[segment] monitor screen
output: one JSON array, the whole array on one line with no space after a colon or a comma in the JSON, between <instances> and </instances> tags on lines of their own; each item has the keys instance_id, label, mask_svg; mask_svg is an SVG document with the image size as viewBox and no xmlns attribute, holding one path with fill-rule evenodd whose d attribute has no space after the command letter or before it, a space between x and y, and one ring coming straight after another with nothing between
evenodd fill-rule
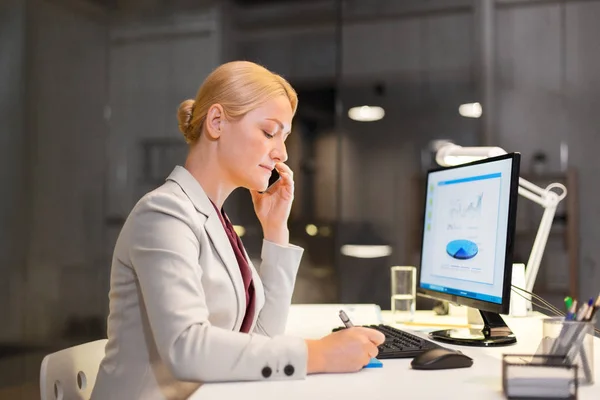
<instances>
[{"instance_id":1,"label":"monitor screen","mask_svg":"<svg viewBox=\"0 0 600 400\"><path fill-rule=\"evenodd\" d=\"M512 238L514 232L518 178L519 154L510 154L454 167L430 171L427 178L421 262L419 274L419 288L422 293L488 311L502 313L508 313L510 294L510 283L512 260Z\"/></svg>"}]
</instances>

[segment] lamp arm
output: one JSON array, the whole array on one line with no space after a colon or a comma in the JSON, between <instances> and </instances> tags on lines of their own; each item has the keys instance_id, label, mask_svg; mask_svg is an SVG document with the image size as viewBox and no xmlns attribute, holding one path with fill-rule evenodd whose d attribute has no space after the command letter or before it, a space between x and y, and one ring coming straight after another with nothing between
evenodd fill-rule
<instances>
[{"instance_id":1,"label":"lamp arm","mask_svg":"<svg viewBox=\"0 0 600 400\"><path fill-rule=\"evenodd\" d=\"M524 189L532 193L541 197L542 196L547 192L546 188L543 188L533 183L528 181L520 176L519 181L519 190Z\"/></svg>"},{"instance_id":2,"label":"lamp arm","mask_svg":"<svg viewBox=\"0 0 600 400\"><path fill-rule=\"evenodd\" d=\"M544 211L532 248L526 268L525 275L526 285L525 290L532 292L550 232L558 204L566 197L567 191L566 187L559 183L553 183L544 188L538 186L520 177L518 191L520 195L542 206ZM560 194L551 189L558 189L562 191Z\"/></svg>"},{"instance_id":3,"label":"lamp arm","mask_svg":"<svg viewBox=\"0 0 600 400\"><path fill-rule=\"evenodd\" d=\"M556 211L556 206L550 206L545 209L536 235L525 271L525 289L530 292L533 292L533 289L545 249Z\"/></svg>"},{"instance_id":4,"label":"lamp arm","mask_svg":"<svg viewBox=\"0 0 600 400\"><path fill-rule=\"evenodd\" d=\"M560 189L563 193L554 193L559 197L558 202L562 201L566 197L567 193L567 189L563 184L557 183L553 183L544 188L541 187L521 177L519 179L519 191L521 194L521 189L526 190L538 196L541 201L546 194L550 192L555 188ZM533 200L539 203L539 201Z\"/></svg>"}]
</instances>

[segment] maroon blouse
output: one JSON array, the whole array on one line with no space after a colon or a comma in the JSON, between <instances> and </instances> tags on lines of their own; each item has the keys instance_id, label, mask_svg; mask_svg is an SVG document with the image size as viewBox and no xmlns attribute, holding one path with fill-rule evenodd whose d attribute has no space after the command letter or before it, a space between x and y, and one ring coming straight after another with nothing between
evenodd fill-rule
<instances>
[{"instance_id":1,"label":"maroon blouse","mask_svg":"<svg viewBox=\"0 0 600 400\"><path fill-rule=\"evenodd\" d=\"M231 245L238 263L243 281L245 291L246 303L246 312L239 332L249 333L251 327L255 311L254 286L252 279L252 272L244 253L244 248L240 238L235 231L231 223L223 210L219 211L214 203L211 201L222 223Z\"/></svg>"}]
</instances>

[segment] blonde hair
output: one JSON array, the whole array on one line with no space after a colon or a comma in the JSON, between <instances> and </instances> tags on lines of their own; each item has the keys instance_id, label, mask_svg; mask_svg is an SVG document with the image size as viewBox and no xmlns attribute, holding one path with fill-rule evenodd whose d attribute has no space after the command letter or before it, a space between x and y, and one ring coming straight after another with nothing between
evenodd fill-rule
<instances>
[{"instance_id":1,"label":"blonde hair","mask_svg":"<svg viewBox=\"0 0 600 400\"><path fill-rule=\"evenodd\" d=\"M269 100L278 96L283 95L289 99L293 114L296 112L298 100L296 92L284 78L255 63L244 61L234 61L222 65L217 68L205 79L198 92L195 100L186 100L181 103L178 110L178 126L188 144L194 143L199 139L209 108L216 103L221 105L227 118L233 120L241 118L247 113Z\"/></svg>"}]
</instances>

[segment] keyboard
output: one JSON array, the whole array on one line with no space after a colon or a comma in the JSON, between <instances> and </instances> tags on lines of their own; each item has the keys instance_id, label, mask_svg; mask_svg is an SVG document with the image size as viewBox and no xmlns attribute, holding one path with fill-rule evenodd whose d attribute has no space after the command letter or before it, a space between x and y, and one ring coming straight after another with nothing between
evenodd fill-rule
<instances>
[{"instance_id":1,"label":"keyboard","mask_svg":"<svg viewBox=\"0 0 600 400\"><path fill-rule=\"evenodd\" d=\"M380 324L378 325L362 325L365 327L377 330L381 332L385 335L385 340L383 344L378 346L379 350L378 359L413 358L430 349L443 347L435 343L415 335L392 327L387 325ZM336 328L335 331L346 328Z\"/></svg>"}]
</instances>

